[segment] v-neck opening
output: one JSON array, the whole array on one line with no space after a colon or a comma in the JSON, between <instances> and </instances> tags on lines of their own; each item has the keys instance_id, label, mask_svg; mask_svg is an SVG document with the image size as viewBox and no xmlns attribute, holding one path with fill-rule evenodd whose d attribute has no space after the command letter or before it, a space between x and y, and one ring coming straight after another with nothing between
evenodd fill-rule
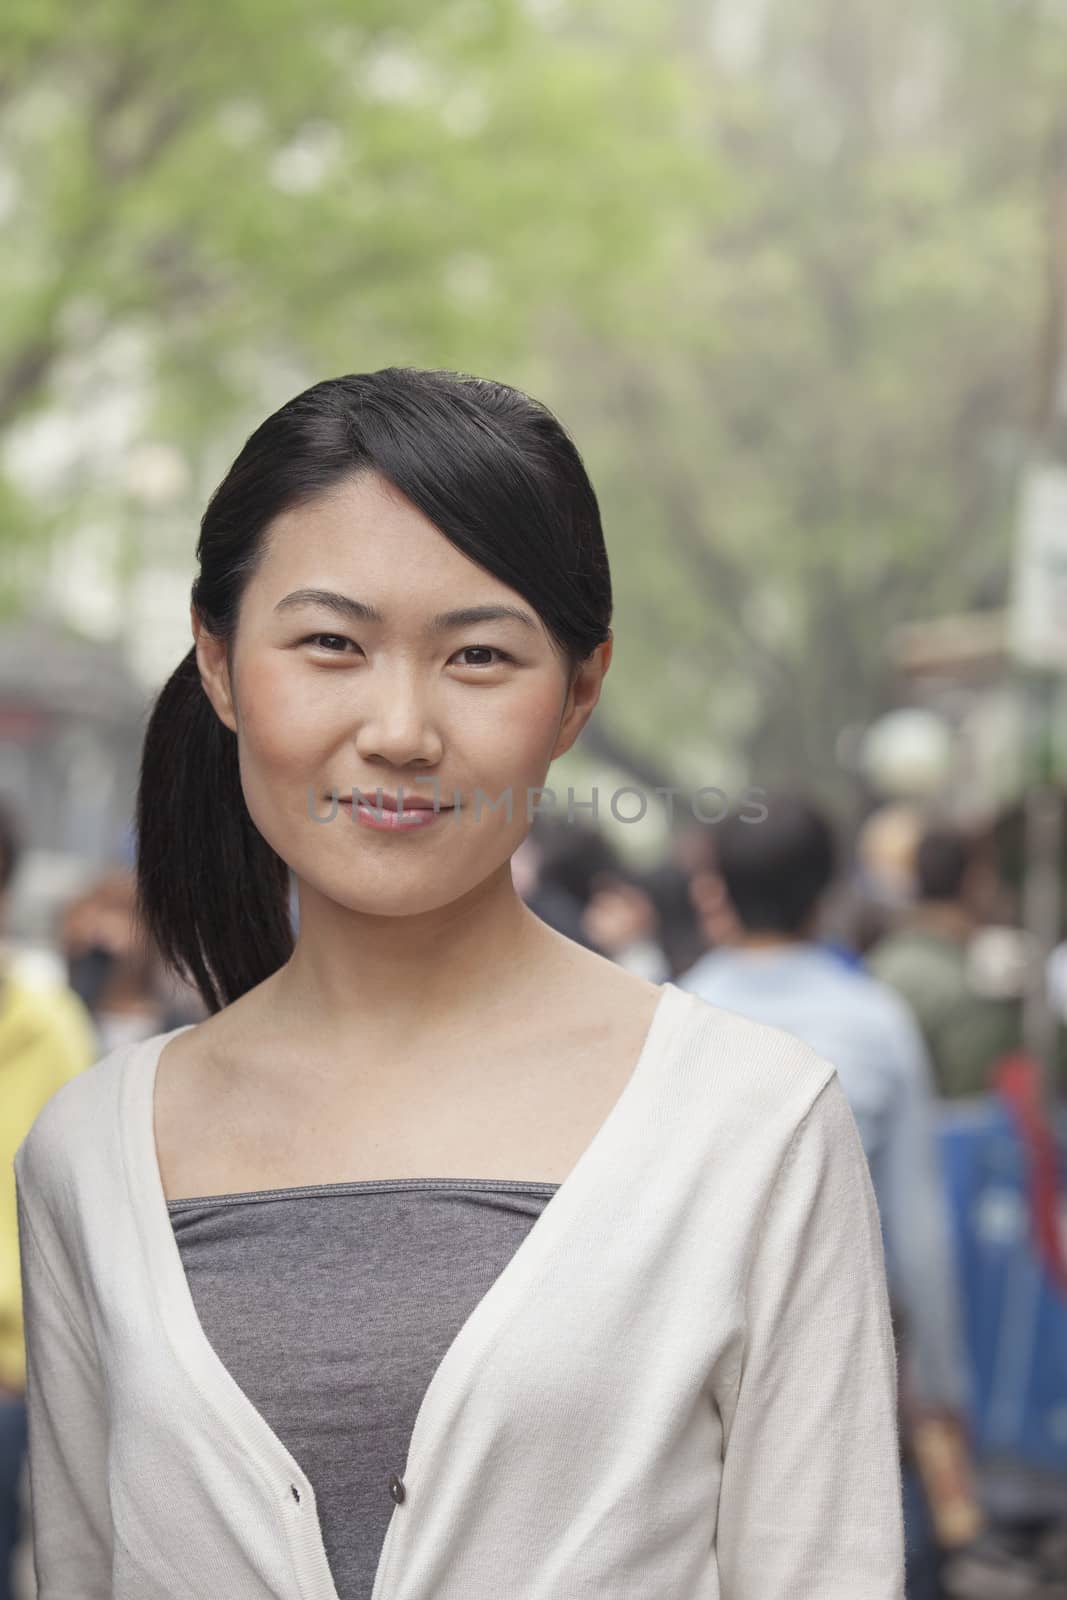
<instances>
[{"instance_id":1,"label":"v-neck opening","mask_svg":"<svg viewBox=\"0 0 1067 1600\"><path fill-rule=\"evenodd\" d=\"M302 1600L339 1600L330 1572L313 1486L291 1452L239 1384L206 1335L198 1315L168 1207L155 1138L155 1082L159 1059L168 1041L197 1024L188 1024L132 1045L125 1062L121 1088L122 1143L127 1182L149 1282L171 1350L200 1393L239 1438L255 1468L263 1473L269 1498L282 1504L294 1525L294 1542L322 1578ZM620 1093L566 1178L558 1185L502 1269L470 1311L443 1353L424 1391L409 1436L402 1476L416 1475L423 1445L436 1415L476 1369L481 1354L517 1304L536 1269L567 1228L570 1216L594 1177L611 1139L657 1065L663 1061L676 1026L692 997L669 981L664 982L636 1061ZM401 1505L395 1505L388 1523L370 1599L382 1600ZM286 1484L272 1480L267 1464L275 1459L286 1474Z\"/></svg>"}]
</instances>

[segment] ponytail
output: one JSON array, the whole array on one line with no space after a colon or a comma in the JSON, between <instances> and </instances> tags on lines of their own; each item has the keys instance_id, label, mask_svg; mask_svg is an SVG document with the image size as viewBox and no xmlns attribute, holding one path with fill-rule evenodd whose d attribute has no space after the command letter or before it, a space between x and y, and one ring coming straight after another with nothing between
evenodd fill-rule
<instances>
[{"instance_id":1,"label":"ponytail","mask_svg":"<svg viewBox=\"0 0 1067 1600\"><path fill-rule=\"evenodd\" d=\"M196 987L211 1013L216 1013L279 969L289 959L294 943L289 907L288 867L253 824L241 787L236 735L220 721L203 687L193 646L161 690L150 713L142 753L136 809L138 911L164 962Z\"/></svg>"}]
</instances>

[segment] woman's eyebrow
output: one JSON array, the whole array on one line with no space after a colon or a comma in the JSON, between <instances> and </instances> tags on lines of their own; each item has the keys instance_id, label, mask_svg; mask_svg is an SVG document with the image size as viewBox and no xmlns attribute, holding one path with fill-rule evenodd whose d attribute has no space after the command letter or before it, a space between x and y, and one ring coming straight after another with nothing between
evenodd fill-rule
<instances>
[{"instance_id":1,"label":"woman's eyebrow","mask_svg":"<svg viewBox=\"0 0 1067 1600\"><path fill-rule=\"evenodd\" d=\"M348 596L332 591L316 589L299 589L284 597L273 609L276 613L305 606L316 606L327 609L354 623L383 623L387 620L377 608ZM428 622L427 633L440 633L459 627L494 621L515 621L536 632L537 625L533 615L519 608L508 605L487 604L457 609L437 614Z\"/></svg>"}]
</instances>

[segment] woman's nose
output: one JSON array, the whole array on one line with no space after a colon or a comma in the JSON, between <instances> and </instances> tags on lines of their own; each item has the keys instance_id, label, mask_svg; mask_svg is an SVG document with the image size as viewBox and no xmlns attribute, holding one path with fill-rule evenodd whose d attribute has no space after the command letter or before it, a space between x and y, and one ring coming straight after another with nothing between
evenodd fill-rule
<instances>
[{"instance_id":1,"label":"woman's nose","mask_svg":"<svg viewBox=\"0 0 1067 1600\"><path fill-rule=\"evenodd\" d=\"M369 760L376 757L398 768L419 760L432 763L438 762L442 748L442 739L428 695L409 674L383 674L379 685L367 685L354 735L354 746L359 757Z\"/></svg>"}]
</instances>

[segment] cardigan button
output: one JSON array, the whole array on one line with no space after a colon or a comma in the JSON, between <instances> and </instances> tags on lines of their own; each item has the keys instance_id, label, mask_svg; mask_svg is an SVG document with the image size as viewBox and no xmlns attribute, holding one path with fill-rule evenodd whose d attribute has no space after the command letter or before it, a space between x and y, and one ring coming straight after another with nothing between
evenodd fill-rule
<instances>
[{"instance_id":1,"label":"cardigan button","mask_svg":"<svg viewBox=\"0 0 1067 1600\"><path fill-rule=\"evenodd\" d=\"M402 1479L395 1471L389 1474L388 1484L390 1493L394 1501L398 1504L402 1503L405 1497L405 1486Z\"/></svg>"}]
</instances>

